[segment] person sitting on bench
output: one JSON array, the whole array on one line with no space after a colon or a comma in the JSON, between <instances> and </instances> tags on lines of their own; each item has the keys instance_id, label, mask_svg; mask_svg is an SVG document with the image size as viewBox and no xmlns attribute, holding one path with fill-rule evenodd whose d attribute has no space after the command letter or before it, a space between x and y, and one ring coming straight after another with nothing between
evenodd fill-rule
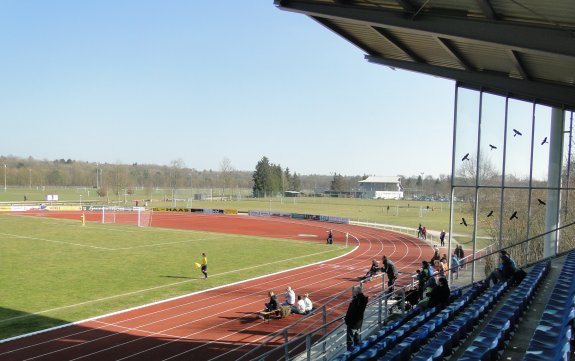
<instances>
[{"instance_id":1,"label":"person sitting on bench","mask_svg":"<svg viewBox=\"0 0 575 361\"><path fill-rule=\"evenodd\" d=\"M277 298L277 297L273 291L269 291L268 296L270 297L270 301L267 303L265 303L265 312L270 312L279 309L279 304Z\"/></svg>"}]
</instances>

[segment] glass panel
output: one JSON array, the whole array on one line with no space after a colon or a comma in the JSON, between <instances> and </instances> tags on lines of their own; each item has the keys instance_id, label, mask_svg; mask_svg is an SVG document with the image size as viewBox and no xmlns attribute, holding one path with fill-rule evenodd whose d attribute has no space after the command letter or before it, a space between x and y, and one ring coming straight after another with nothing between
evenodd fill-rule
<instances>
[{"instance_id":1,"label":"glass panel","mask_svg":"<svg viewBox=\"0 0 575 361\"><path fill-rule=\"evenodd\" d=\"M478 119L479 119L479 99L480 93L476 91L463 88L457 88L457 101L456 122L454 152L454 185L475 185L475 168L477 157Z\"/></svg>"},{"instance_id":2,"label":"glass panel","mask_svg":"<svg viewBox=\"0 0 575 361\"><path fill-rule=\"evenodd\" d=\"M564 190L561 194L562 199L561 206L561 224L565 226L559 233L559 253L568 251L575 248L575 225L570 225L575 222L575 191ZM572 176L572 181L575 181Z\"/></svg>"},{"instance_id":3,"label":"glass panel","mask_svg":"<svg viewBox=\"0 0 575 361\"><path fill-rule=\"evenodd\" d=\"M548 106L537 105L535 111L534 145L533 148L533 186L536 187L541 186L546 187L547 183L549 159L549 148L551 124L551 108L547 107Z\"/></svg>"},{"instance_id":4,"label":"glass panel","mask_svg":"<svg viewBox=\"0 0 575 361\"><path fill-rule=\"evenodd\" d=\"M460 187L453 190L453 221L451 231L452 232L451 245L452 249L455 249L455 246L460 245L464 251L464 256L463 263L468 265L462 270L458 276L464 277L470 280L472 276L472 272L471 261L473 257L474 243L473 245L474 215L474 188ZM485 278L482 267L476 267L474 276L474 281ZM480 244L476 247L479 251Z\"/></svg>"},{"instance_id":5,"label":"glass panel","mask_svg":"<svg viewBox=\"0 0 575 361\"><path fill-rule=\"evenodd\" d=\"M529 182L531 150L532 118L533 104L517 100L510 99L508 107L508 119L506 147L505 174L505 186L509 187L524 186L528 186Z\"/></svg>"},{"instance_id":6,"label":"glass panel","mask_svg":"<svg viewBox=\"0 0 575 361\"><path fill-rule=\"evenodd\" d=\"M484 93L482 99L480 152L479 159L479 185L501 186L502 182L502 174L504 143L505 115L505 98L500 96Z\"/></svg>"},{"instance_id":7,"label":"glass panel","mask_svg":"<svg viewBox=\"0 0 575 361\"><path fill-rule=\"evenodd\" d=\"M573 120L573 112L565 112L565 128L562 170L562 183L561 187L565 188L561 193L561 200L560 213L561 225L567 226L559 232L559 247L558 252L565 252L575 247L575 225L570 225L575 222L575 191L568 188L575 188L575 138L570 133ZM571 140L571 156L569 156L569 143Z\"/></svg>"},{"instance_id":8,"label":"glass panel","mask_svg":"<svg viewBox=\"0 0 575 361\"><path fill-rule=\"evenodd\" d=\"M477 229L478 237L478 242L481 248L486 247L491 244L498 244L501 218L501 188L484 188L479 190L478 213L478 225Z\"/></svg>"},{"instance_id":9,"label":"glass panel","mask_svg":"<svg viewBox=\"0 0 575 361\"><path fill-rule=\"evenodd\" d=\"M527 239L527 233L529 218L528 209L529 189L504 189L504 198L502 214L502 221L501 248L505 248ZM527 263L526 255L521 248L514 247L509 253L518 264L523 265Z\"/></svg>"}]
</instances>

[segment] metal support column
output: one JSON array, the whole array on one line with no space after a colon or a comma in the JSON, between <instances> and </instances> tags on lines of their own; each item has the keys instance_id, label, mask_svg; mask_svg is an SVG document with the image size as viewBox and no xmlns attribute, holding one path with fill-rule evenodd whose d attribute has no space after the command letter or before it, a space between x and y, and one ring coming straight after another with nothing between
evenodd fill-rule
<instances>
[{"instance_id":1,"label":"metal support column","mask_svg":"<svg viewBox=\"0 0 575 361\"><path fill-rule=\"evenodd\" d=\"M563 141L564 119L564 113L562 109L553 108L551 116L551 130L549 148L550 146L548 169L548 189L545 228L545 232L551 231L559 227L560 190L559 189L561 180ZM558 250L558 231L546 234L544 240L544 257L554 256Z\"/></svg>"}]
</instances>

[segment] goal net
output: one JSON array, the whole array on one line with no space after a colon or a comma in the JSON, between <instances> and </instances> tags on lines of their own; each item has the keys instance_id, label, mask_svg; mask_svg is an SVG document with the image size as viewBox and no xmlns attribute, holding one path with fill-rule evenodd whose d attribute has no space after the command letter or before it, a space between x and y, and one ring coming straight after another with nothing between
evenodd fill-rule
<instances>
[{"instance_id":1,"label":"goal net","mask_svg":"<svg viewBox=\"0 0 575 361\"><path fill-rule=\"evenodd\" d=\"M101 207L92 207L91 211L101 212L101 223L107 223L122 224L135 225L141 227L146 227L151 226L152 218L152 210L148 210L144 207L130 207L105 206Z\"/></svg>"}]
</instances>

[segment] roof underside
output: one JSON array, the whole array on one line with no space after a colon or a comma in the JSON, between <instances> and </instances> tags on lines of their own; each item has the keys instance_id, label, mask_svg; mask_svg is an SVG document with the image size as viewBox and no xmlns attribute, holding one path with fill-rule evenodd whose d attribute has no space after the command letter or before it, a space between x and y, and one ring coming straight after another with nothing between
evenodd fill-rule
<instances>
[{"instance_id":1,"label":"roof underside","mask_svg":"<svg viewBox=\"0 0 575 361\"><path fill-rule=\"evenodd\" d=\"M368 61L386 66L414 71L455 80L462 86L567 109L575 111L575 0L329 0L275 0L275 4L281 9L306 14L364 51Z\"/></svg>"}]
</instances>

